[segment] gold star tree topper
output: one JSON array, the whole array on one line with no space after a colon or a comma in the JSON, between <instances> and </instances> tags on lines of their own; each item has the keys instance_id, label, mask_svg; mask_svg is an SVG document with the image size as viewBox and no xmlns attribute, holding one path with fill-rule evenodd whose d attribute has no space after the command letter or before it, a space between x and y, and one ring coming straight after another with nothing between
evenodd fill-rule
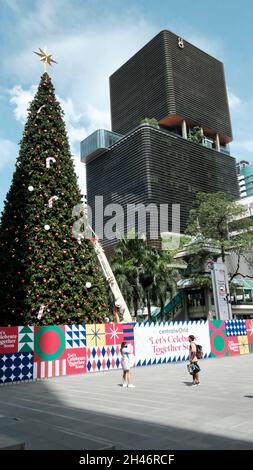
<instances>
[{"instance_id":1,"label":"gold star tree topper","mask_svg":"<svg viewBox=\"0 0 253 470\"><path fill-rule=\"evenodd\" d=\"M52 54L48 54L47 51L46 46L43 51L40 47L39 50L41 52L38 52L32 51L36 54L42 58L40 59L44 64L44 71L47 72L47 69L48 63L51 67L52 63L57 63L56 61L52 59Z\"/></svg>"}]
</instances>

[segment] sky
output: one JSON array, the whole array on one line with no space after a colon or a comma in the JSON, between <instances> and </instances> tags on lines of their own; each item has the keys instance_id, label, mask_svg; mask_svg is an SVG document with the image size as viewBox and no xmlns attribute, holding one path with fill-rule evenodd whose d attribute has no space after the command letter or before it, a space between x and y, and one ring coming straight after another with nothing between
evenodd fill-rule
<instances>
[{"instance_id":1,"label":"sky","mask_svg":"<svg viewBox=\"0 0 253 470\"><path fill-rule=\"evenodd\" d=\"M82 192L86 192L85 167L80 161L80 141L95 130L99 128L111 129L109 96L109 76L150 40L163 29L167 29L182 37L223 62L229 99L234 140L230 145L231 154L238 160L245 159L253 163L253 94L252 90L253 76L253 41L252 37L253 7L251 0L241 0L240 3L229 0L130 0L0 0L0 171L0 213L12 179L26 117L27 107L35 93L44 68L33 51L46 47L58 64L49 69L58 98L64 110L69 139L79 181Z\"/></svg>"}]
</instances>

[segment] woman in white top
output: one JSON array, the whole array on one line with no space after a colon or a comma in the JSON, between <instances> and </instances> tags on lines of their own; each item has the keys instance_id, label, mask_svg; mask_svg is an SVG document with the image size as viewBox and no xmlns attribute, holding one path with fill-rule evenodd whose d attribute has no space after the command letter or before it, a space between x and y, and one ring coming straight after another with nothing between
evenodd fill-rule
<instances>
[{"instance_id":1,"label":"woman in white top","mask_svg":"<svg viewBox=\"0 0 253 470\"><path fill-rule=\"evenodd\" d=\"M127 387L132 388L136 387L131 383L131 368L134 364L133 346L129 343L128 345L126 342L122 342L121 347L121 353L123 358L123 362L122 366L123 370L123 387Z\"/></svg>"}]
</instances>

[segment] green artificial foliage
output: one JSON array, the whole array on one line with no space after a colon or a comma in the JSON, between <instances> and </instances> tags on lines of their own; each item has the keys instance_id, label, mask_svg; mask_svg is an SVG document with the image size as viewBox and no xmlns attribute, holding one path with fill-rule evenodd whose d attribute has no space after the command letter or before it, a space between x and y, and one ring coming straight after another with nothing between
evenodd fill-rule
<instances>
[{"instance_id":1,"label":"green artificial foliage","mask_svg":"<svg viewBox=\"0 0 253 470\"><path fill-rule=\"evenodd\" d=\"M103 323L108 315L108 297L106 285L92 245L89 240L85 240L80 244L72 234L72 227L75 220L72 215L73 208L81 202L81 194L78 185L70 150L61 108L55 97L54 88L48 74L44 72L36 94L30 106L11 187L7 195L0 226L0 325L42 325L76 323Z\"/></svg>"},{"instance_id":2,"label":"green artificial foliage","mask_svg":"<svg viewBox=\"0 0 253 470\"><path fill-rule=\"evenodd\" d=\"M189 132L188 136L188 140L189 140L196 143L201 144L203 143L204 137L203 132L201 128L197 126L196 126Z\"/></svg>"},{"instance_id":3,"label":"green artificial foliage","mask_svg":"<svg viewBox=\"0 0 253 470\"><path fill-rule=\"evenodd\" d=\"M153 118L145 118L143 119L142 119L140 123L143 124L147 124L154 127L159 128L159 121L158 123L157 119Z\"/></svg>"}]
</instances>

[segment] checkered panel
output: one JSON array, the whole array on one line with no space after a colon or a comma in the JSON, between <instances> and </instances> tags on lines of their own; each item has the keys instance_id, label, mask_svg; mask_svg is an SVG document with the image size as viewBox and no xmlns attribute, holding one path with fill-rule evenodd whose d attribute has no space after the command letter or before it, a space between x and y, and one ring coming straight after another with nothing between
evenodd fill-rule
<instances>
[{"instance_id":1,"label":"checkered panel","mask_svg":"<svg viewBox=\"0 0 253 470\"><path fill-rule=\"evenodd\" d=\"M7 354L0 354L0 383L3 383L19 381L29 380L33 379L33 357L34 359L33 353L29 352L17 352L19 353Z\"/></svg>"},{"instance_id":2,"label":"checkered panel","mask_svg":"<svg viewBox=\"0 0 253 470\"><path fill-rule=\"evenodd\" d=\"M225 322L226 328L226 332L227 336L245 336L247 335L246 326L245 320L226 320Z\"/></svg>"},{"instance_id":3,"label":"checkered panel","mask_svg":"<svg viewBox=\"0 0 253 470\"><path fill-rule=\"evenodd\" d=\"M65 327L65 341L66 349L71 349L82 348L86 346L86 334L85 325L69 325Z\"/></svg>"},{"instance_id":4,"label":"checkered panel","mask_svg":"<svg viewBox=\"0 0 253 470\"><path fill-rule=\"evenodd\" d=\"M120 351L120 345L112 346L114 345L107 345L109 346L95 347L91 348L87 348L86 352L87 358L87 372L93 372L112 369L117 369L122 367L122 357Z\"/></svg>"}]
</instances>

